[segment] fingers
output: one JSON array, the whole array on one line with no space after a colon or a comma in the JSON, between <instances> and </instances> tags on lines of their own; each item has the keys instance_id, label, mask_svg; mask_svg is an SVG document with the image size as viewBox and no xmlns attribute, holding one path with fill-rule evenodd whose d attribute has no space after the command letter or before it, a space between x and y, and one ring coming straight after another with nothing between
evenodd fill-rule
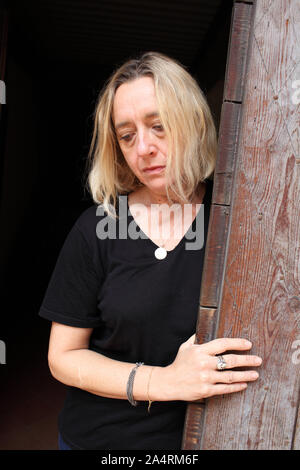
<instances>
[{"instance_id":1,"label":"fingers","mask_svg":"<svg viewBox=\"0 0 300 470\"><path fill-rule=\"evenodd\" d=\"M228 354L222 356L226 364L225 370L234 368L239 367L256 367L261 365L262 364L262 360L259 356L251 355L240 355ZM217 370L218 358L219 357L212 357L210 359L211 368Z\"/></svg>"},{"instance_id":2,"label":"fingers","mask_svg":"<svg viewBox=\"0 0 300 470\"><path fill-rule=\"evenodd\" d=\"M235 367L256 366L260 365L262 361L261 357L247 355L243 356L239 355L230 354L222 356L226 363L226 368L218 372L217 367L218 357L210 357L205 366L205 370L200 373L200 380L208 386L206 388L207 392L206 397L211 397L211 396L234 393L241 391L247 388L247 382L252 382L258 379L259 375L256 371L252 370L241 371L227 370Z\"/></svg>"},{"instance_id":3,"label":"fingers","mask_svg":"<svg viewBox=\"0 0 300 470\"><path fill-rule=\"evenodd\" d=\"M237 350L242 351L251 349L252 343L246 339L238 338L219 338L203 344L202 343L201 348L208 354L213 355L220 354L228 350Z\"/></svg>"},{"instance_id":4,"label":"fingers","mask_svg":"<svg viewBox=\"0 0 300 470\"><path fill-rule=\"evenodd\" d=\"M213 386L210 390L210 392L206 395L205 399L206 398L213 396L220 395L229 394L241 391L246 389L247 387L247 383L243 382L244 383L226 384L217 384Z\"/></svg>"},{"instance_id":5,"label":"fingers","mask_svg":"<svg viewBox=\"0 0 300 470\"><path fill-rule=\"evenodd\" d=\"M259 375L255 370L233 370L236 368L251 368L261 366L262 360L259 356L247 354L238 354L239 351L246 351L252 349L252 343L244 338L218 338L207 343L199 344L195 344L196 334L193 334L186 342L182 344L176 359L176 365L179 369L183 360L184 362L183 374L184 373L188 363L195 375L188 375L188 379L191 383L189 392L184 399L190 400L191 394L200 398L208 398L216 395L229 394L241 391L247 388L247 383L252 382L258 379ZM220 363L220 354L224 361L224 369ZM237 354L233 353L237 350ZM222 370L218 369L218 365Z\"/></svg>"},{"instance_id":6,"label":"fingers","mask_svg":"<svg viewBox=\"0 0 300 470\"><path fill-rule=\"evenodd\" d=\"M259 374L255 371L230 371L218 372L213 371L210 376L210 380L214 383L229 384L245 382L254 381L259 377Z\"/></svg>"}]
</instances>

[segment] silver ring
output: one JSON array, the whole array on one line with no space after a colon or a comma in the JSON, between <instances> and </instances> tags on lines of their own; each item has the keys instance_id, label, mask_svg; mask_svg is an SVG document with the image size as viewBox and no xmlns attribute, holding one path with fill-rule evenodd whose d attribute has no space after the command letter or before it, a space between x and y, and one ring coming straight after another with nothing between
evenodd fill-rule
<instances>
[{"instance_id":1,"label":"silver ring","mask_svg":"<svg viewBox=\"0 0 300 470\"><path fill-rule=\"evenodd\" d=\"M225 369L227 365L225 360L224 359L222 355L221 355L216 358L218 358L217 369L217 370L221 370L220 371Z\"/></svg>"}]
</instances>

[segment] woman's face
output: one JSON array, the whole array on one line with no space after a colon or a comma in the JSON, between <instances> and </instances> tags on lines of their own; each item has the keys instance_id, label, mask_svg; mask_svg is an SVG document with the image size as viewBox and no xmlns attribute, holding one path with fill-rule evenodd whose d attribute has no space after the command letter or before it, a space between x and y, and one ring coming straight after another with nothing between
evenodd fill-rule
<instances>
[{"instance_id":1,"label":"woman's face","mask_svg":"<svg viewBox=\"0 0 300 470\"><path fill-rule=\"evenodd\" d=\"M128 82L122 85L117 89L114 101L113 112L113 117L116 133L120 148L128 165L136 176L149 190L159 194L165 194L165 187L166 183L164 175L168 148L166 136L159 117L153 79L150 77L144 77ZM164 167L151 170L145 170L150 167Z\"/></svg>"}]
</instances>

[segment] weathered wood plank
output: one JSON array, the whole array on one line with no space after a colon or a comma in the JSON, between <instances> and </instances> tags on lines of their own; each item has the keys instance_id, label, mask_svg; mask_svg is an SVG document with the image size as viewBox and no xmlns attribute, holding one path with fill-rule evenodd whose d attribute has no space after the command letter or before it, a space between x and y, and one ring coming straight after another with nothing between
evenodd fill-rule
<instances>
[{"instance_id":1,"label":"weathered wood plank","mask_svg":"<svg viewBox=\"0 0 300 470\"><path fill-rule=\"evenodd\" d=\"M214 187L208 241L207 245L200 299L200 306L197 325L196 338L196 343L200 344L212 340L215 333L218 312L216 307L219 303L219 299L224 266L230 210L225 207L230 206L233 187L238 137L240 122L240 115L241 103L223 102L221 116L221 123L219 131L219 139L217 163L214 175ZM249 28L252 10L248 6L235 5L232 16L229 50L229 59L227 63L224 98L238 101L242 95L242 89L245 78L247 45L249 40ZM185 430L183 440L183 449L195 448L200 447L203 427L204 404L206 400L199 400L202 404L197 403L188 406L187 411ZM192 414L201 415L201 419L195 420ZM195 424L198 424L198 439L195 434ZM212 308L204 308L208 305ZM192 427L193 432L189 432Z\"/></svg>"},{"instance_id":2,"label":"weathered wood plank","mask_svg":"<svg viewBox=\"0 0 300 470\"><path fill-rule=\"evenodd\" d=\"M222 279L223 268L225 256L225 248L224 240L226 240L227 235L230 209L226 206L211 205L211 209L209 227L209 231L205 255L205 268L203 272L200 300L200 305L204 307L217 307L219 298Z\"/></svg>"},{"instance_id":3,"label":"weathered wood plank","mask_svg":"<svg viewBox=\"0 0 300 470\"><path fill-rule=\"evenodd\" d=\"M196 330L196 344L202 344L212 340L214 336L216 324L218 313L215 308L205 308L200 306L198 316L198 320Z\"/></svg>"},{"instance_id":4,"label":"weathered wood plank","mask_svg":"<svg viewBox=\"0 0 300 470\"><path fill-rule=\"evenodd\" d=\"M221 120L218 143L218 154L216 167L214 175L214 188L212 202L215 204L230 205L231 201L232 187L234 178L234 174L240 119L240 115L241 105L237 103L224 102L222 106L221 116Z\"/></svg>"},{"instance_id":5,"label":"weathered wood plank","mask_svg":"<svg viewBox=\"0 0 300 470\"><path fill-rule=\"evenodd\" d=\"M236 3L234 6L232 18L228 57L225 77L224 100L229 101L241 102L244 88L246 71L247 54L249 43L252 12L253 5L244 3Z\"/></svg>"},{"instance_id":6,"label":"weathered wood plank","mask_svg":"<svg viewBox=\"0 0 300 470\"><path fill-rule=\"evenodd\" d=\"M299 76L300 46L300 14L297 0L279 0L269 4L257 2L256 18L249 65L243 105L243 114L234 191L232 203L229 240L221 302L219 306L219 320L217 336L247 337L254 343L252 352L263 358L259 381L252 383L242 393L205 400L205 426L201 442L201 449L282 449L299 448L299 434L297 423L300 381L299 365L292 362L293 344L300 334L300 271L299 267L300 227L299 203L300 199L300 167L296 163L299 158L299 103L293 102L294 89L292 85Z\"/></svg>"},{"instance_id":7,"label":"weathered wood plank","mask_svg":"<svg viewBox=\"0 0 300 470\"><path fill-rule=\"evenodd\" d=\"M201 428L203 424L202 424L204 416L204 408L202 404L196 403L190 403L187 408L182 444L181 449L188 449L195 450L200 448L201 440L201 436L199 433L199 428Z\"/></svg>"}]
</instances>

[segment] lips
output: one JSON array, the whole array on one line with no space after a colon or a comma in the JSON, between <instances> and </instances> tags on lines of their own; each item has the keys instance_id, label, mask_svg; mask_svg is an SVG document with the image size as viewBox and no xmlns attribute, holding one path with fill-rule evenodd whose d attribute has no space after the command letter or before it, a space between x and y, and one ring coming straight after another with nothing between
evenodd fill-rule
<instances>
[{"instance_id":1,"label":"lips","mask_svg":"<svg viewBox=\"0 0 300 470\"><path fill-rule=\"evenodd\" d=\"M165 166L152 166L154 167L145 168L143 171L147 173L158 172L159 172L165 168Z\"/></svg>"}]
</instances>

